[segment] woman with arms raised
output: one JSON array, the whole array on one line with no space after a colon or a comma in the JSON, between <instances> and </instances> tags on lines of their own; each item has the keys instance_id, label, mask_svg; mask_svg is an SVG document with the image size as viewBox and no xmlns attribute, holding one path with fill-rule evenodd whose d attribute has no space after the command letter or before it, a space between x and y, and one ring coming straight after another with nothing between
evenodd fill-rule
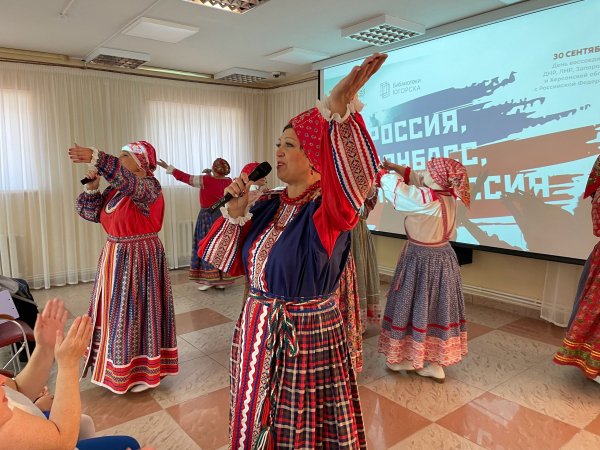
<instances>
[{"instance_id":1,"label":"woman with arms raised","mask_svg":"<svg viewBox=\"0 0 600 450\"><path fill-rule=\"evenodd\" d=\"M236 274L246 274L251 287L235 331L232 348L230 441L232 449L245 449L281 447L292 448L358 449L366 446L355 375L340 313L334 295L350 249L350 231L358 220L358 213L374 180L379 162L359 111L363 107L356 97L357 92L382 65L387 56L375 54L353 69L318 106L293 118L285 128L276 146L277 176L289 185L282 192L265 195L249 210L248 195L251 183L244 172L224 191L234 196L200 246L199 255L221 269Z\"/></svg>"}]
</instances>

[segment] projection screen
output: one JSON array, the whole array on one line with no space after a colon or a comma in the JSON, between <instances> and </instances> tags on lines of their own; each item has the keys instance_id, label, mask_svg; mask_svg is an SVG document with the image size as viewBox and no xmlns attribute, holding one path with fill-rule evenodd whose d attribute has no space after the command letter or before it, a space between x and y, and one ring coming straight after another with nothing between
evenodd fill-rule
<instances>
[{"instance_id":1,"label":"projection screen","mask_svg":"<svg viewBox=\"0 0 600 450\"><path fill-rule=\"evenodd\" d=\"M501 251L525 252L552 259L585 259L597 241L592 232L589 201L581 198L589 172L600 150L600 1L586 0L509 19L390 51L386 63L358 95L366 105L362 113L380 157L423 171L428 158L443 156L457 159L465 165L470 175L472 204L470 210L459 205L456 242ZM380 194L378 207L369 216L369 228L379 232L404 235L403 217ZM321 90L326 94L357 62L351 62L323 69Z\"/></svg>"}]
</instances>

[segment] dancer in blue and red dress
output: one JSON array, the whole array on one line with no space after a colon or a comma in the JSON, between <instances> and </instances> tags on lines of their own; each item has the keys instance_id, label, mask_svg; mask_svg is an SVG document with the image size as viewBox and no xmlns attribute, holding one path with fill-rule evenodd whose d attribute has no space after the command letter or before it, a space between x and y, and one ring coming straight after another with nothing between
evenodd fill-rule
<instances>
[{"instance_id":1,"label":"dancer in blue and red dress","mask_svg":"<svg viewBox=\"0 0 600 450\"><path fill-rule=\"evenodd\" d=\"M221 214L219 210L211 213L208 208L222 197L224 190L233 180L227 176L230 172L230 165L224 158L216 158L212 165L212 170L206 169L202 175L190 175L159 159L158 165L166 169L167 173L172 175L179 181L200 189L199 197L201 210L198 215L192 241L192 250L189 273L189 279L199 284L198 289L203 291L213 287L222 289L234 283L237 278L221 271L199 257L197 253L199 243L204 237Z\"/></svg>"},{"instance_id":2,"label":"dancer in blue and red dress","mask_svg":"<svg viewBox=\"0 0 600 450\"><path fill-rule=\"evenodd\" d=\"M89 221L101 223L109 236L100 257L89 313L95 327L84 372L92 368L92 383L105 387L115 393L122 394L129 390L138 391L158 386L162 377L178 374L178 353L176 339L173 300L167 262L162 244L157 235L163 225L164 201L159 181L152 175L156 167L155 149L147 141L137 141L123 147L119 158L91 148L75 147L68 150L73 163L90 163L96 167L87 174L92 180L77 200L76 209L80 216ZM99 175L111 185L101 193L99 189Z\"/></svg>"},{"instance_id":3,"label":"dancer in blue and red dress","mask_svg":"<svg viewBox=\"0 0 600 450\"><path fill-rule=\"evenodd\" d=\"M278 193L273 191L248 208L249 180L243 173L225 190L236 197L223 208L224 217L218 220L200 246L199 255L221 269L236 274L245 273L251 287L235 330L231 358L231 390L230 449L294 448L351 449L367 448L356 380L340 312L334 296L350 249L350 231L358 221L358 213L374 180L379 163L373 144L359 112L362 107L355 94L379 68L387 56L374 54L357 67L331 91L330 97L314 108L294 117L285 128L278 142L276 156L278 178L287 183L286 189Z\"/></svg>"}]
</instances>

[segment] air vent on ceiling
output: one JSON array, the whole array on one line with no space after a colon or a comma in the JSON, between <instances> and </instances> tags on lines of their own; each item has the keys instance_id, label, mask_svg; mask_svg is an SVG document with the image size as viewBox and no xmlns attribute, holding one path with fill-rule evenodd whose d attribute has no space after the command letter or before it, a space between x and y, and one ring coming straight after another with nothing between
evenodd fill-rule
<instances>
[{"instance_id":1,"label":"air vent on ceiling","mask_svg":"<svg viewBox=\"0 0 600 450\"><path fill-rule=\"evenodd\" d=\"M216 79L246 84L247 83L252 83L270 78L273 75L269 72L266 72L249 69L235 67L218 73L214 75L214 79Z\"/></svg>"},{"instance_id":2,"label":"air vent on ceiling","mask_svg":"<svg viewBox=\"0 0 600 450\"><path fill-rule=\"evenodd\" d=\"M425 33L425 26L423 25L387 15L382 15L374 18L342 29L342 37L346 37L373 45L381 46L391 44L406 39L421 35Z\"/></svg>"},{"instance_id":3,"label":"air vent on ceiling","mask_svg":"<svg viewBox=\"0 0 600 450\"><path fill-rule=\"evenodd\" d=\"M85 61L89 63L100 64L108 66L134 69L149 61L150 61L150 55L146 53L135 52L101 47L95 50L86 57Z\"/></svg>"},{"instance_id":4,"label":"air vent on ceiling","mask_svg":"<svg viewBox=\"0 0 600 450\"><path fill-rule=\"evenodd\" d=\"M243 14L269 1L270 0L182 0L184 1L214 8L234 13Z\"/></svg>"}]
</instances>

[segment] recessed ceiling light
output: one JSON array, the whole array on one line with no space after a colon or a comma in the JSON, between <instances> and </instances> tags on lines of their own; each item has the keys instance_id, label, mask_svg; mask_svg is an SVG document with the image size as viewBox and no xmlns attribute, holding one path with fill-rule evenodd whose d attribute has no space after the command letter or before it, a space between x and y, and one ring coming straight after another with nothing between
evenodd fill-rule
<instances>
[{"instance_id":1,"label":"recessed ceiling light","mask_svg":"<svg viewBox=\"0 0 600 450\"><path fill-rule=\"evenodd\" d=\"M268 59L276 61L299 65L311 63L325 59L331 56L328 54L300 48L292 47L280 51L266 56Z\"/></svg>"},{"instance_id":2,"label":"recessed ceiling light","mask_svg":"<svg viewBox=\"0 0 600 450\"><path fill-rule=\"evenodd\" d=\"M182 0L184 1L214 8L229 12L243 14L269 1L270 0Z\"/></svg>"},{"instance_id":3,"label":"recessed ceiling light","mask_svg":"<svg viewBox=\"0 0 600 450\"><path fill-rule=\"evenodd\" d=\"M91 52L84 60L88 63L100 64L114 67L129 68L134 69L147 62L150 60L150 55L146 53L100 47Z\"/></svg>"},{"instance_id":4,"label":"recessed ceiling light","mask_svg":"<svg viewBox=\"0 0 600 450\"><path fill-rule=\"evenodd\" d=\"M374 45L383 46L426 33L424 25L387 15L382 15L377 17L342 29L342 37L345 37Z\"/></svg>"},{"instance_id":5,"label":"recessed ceiling light","mask_svg":"<svg viewBox=\"0 0 600 450\"><path fill-rule=\"evenodd\" d=\"M171 43L176 43L198 32L200 28L145 17L141 17L122 31L122 33L127 35Z\"/></svg>"},{"instance_id":6,"label":"recessed ceiling light","mask_svg":"<svg viewBox=\"0 0 600 450\"><path fill-rule=\"evenodd\" d=\"M214 79L218 79L222 80L235 82L240 83L251 83L263 80L271 77L271 73L267 72L250 69L240 68L235 67L218 73L214 75Z\"/></svg>"}]
</instances>

